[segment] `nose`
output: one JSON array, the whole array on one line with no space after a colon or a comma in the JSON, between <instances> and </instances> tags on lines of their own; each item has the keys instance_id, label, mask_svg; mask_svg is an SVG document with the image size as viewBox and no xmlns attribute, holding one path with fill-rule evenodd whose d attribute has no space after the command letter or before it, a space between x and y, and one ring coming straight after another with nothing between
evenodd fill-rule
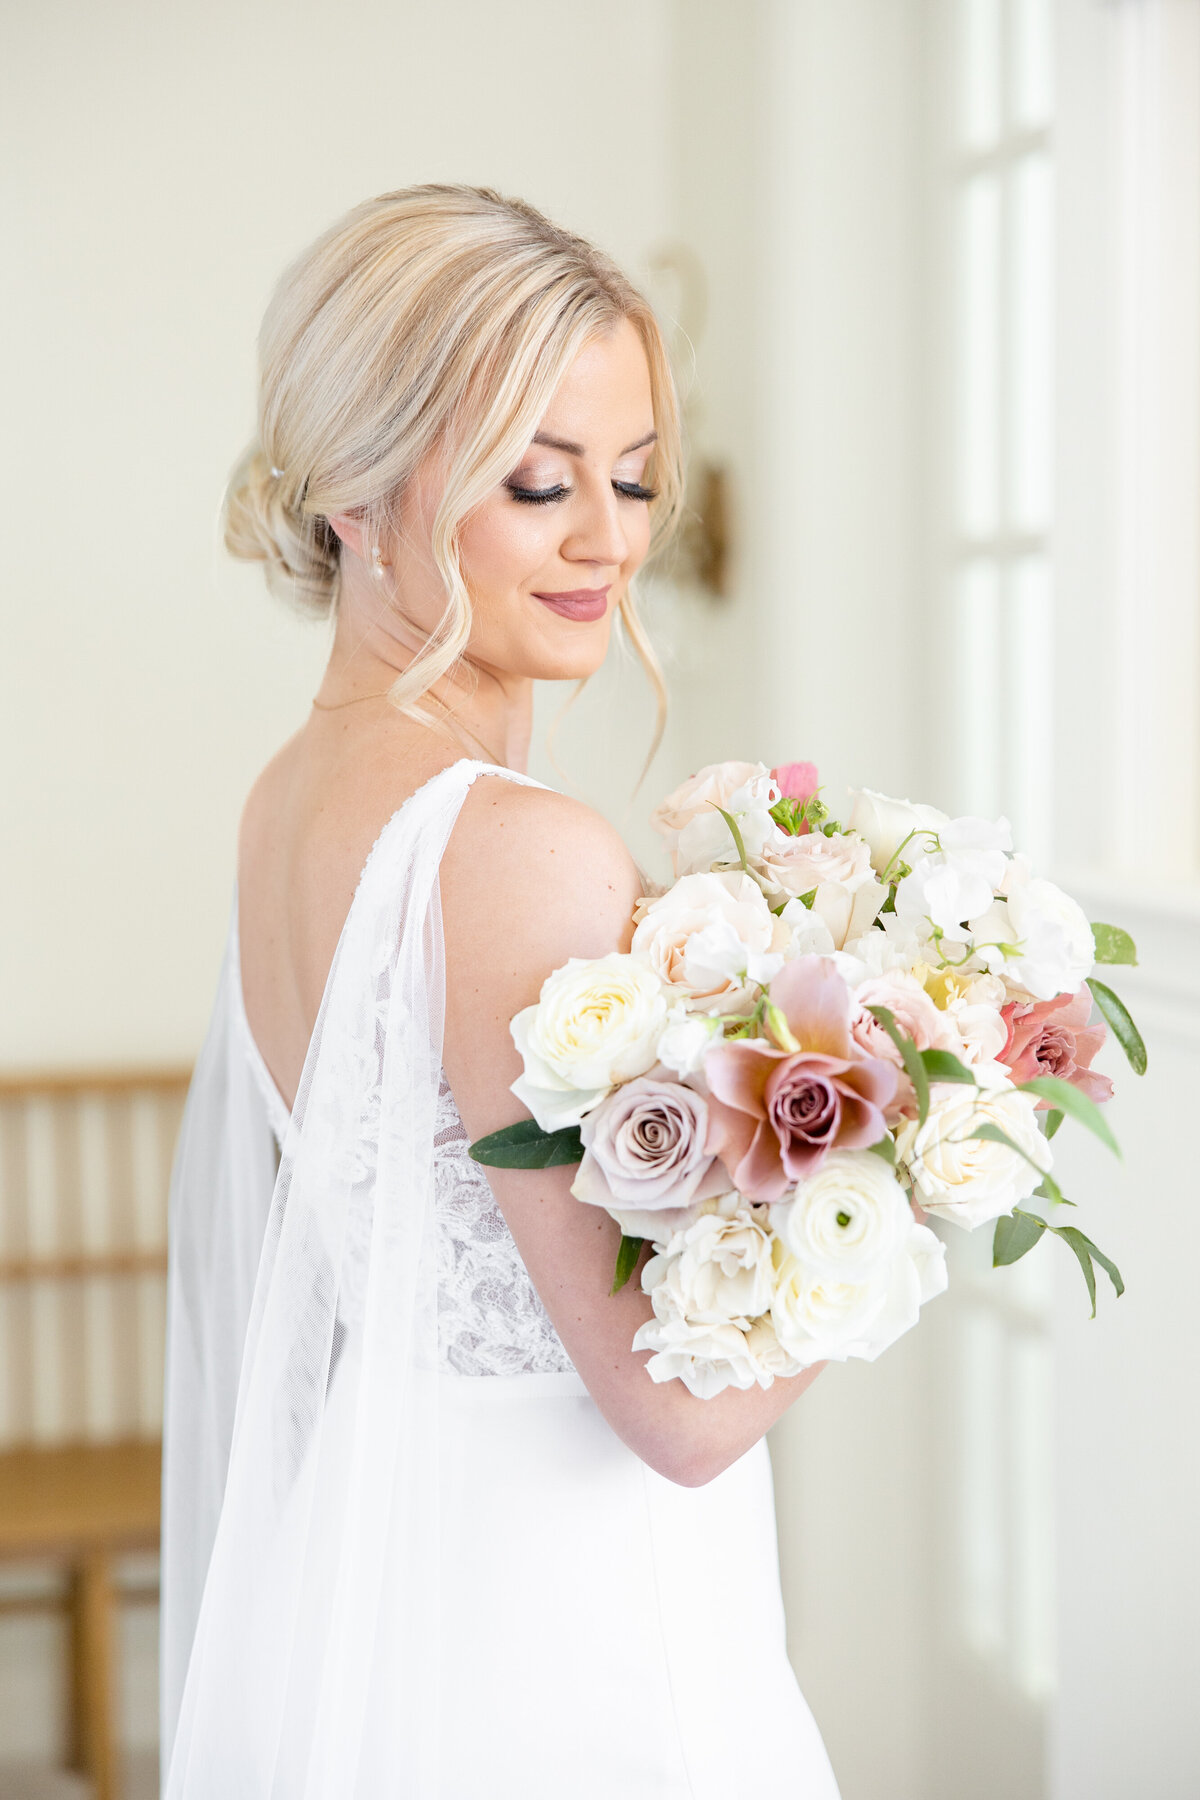
<instances>
[{"instance_id":1,"label":"nose","mask_svg":"<svg viewBox=\"0 0 1200 1800\"><path fill-rule=\"evenodd\" d=\"M620 568L628 556L629 542L619 502L609 481L581 484L561 553L566 560L590 563L602 567Z\"/></svg>"}]
</instances>

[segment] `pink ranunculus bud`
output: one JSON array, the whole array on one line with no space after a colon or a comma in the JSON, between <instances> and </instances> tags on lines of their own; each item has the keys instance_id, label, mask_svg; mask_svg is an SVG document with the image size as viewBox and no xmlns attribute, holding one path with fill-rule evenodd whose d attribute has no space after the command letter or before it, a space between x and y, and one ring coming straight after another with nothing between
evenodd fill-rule
<instances>
[{"instance_id":1,"label":"pink ranunculus bud","mask_svg":"<svg viewBox=\"0 0 1200 1800\"><path fill-rule=\"evenodd\" d=\"M817 767L810 762L793 762L773 768L770 772L783 797L806 801L816 793L819 785Z\"/></svg>"}]
</instances>

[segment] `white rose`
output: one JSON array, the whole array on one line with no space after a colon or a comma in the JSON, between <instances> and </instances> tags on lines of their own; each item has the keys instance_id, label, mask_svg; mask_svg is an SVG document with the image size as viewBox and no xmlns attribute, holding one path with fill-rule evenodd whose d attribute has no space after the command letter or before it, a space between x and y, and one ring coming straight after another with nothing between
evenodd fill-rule
<instances>
[{"instance_id":1,"label":"white rose","mask_svg":"<svg viewBox=\"0 0 1200 1800\"><path fill-rule=\"evenodd\" d=\"M739 1194L730 1193L706 1202L695 1222L673 1233L660 1254L650 1259L643 1274L643 1285L660 1317L683 1316L694 1324L736 1323L743 1330L770 1306L773 1284L770 1234Z\"/></svg>"},{"instance_id":2,"label":"white rose","mask_svg":"<svg viewBox=\"0 0 1200 1800\"><path fill-rule=\"evenodd\" d=\"M847 827L864 839L870 848L871 862L877 873L883 875L889 864L902 860L911 866L931 845L931 835L949 822L948 816L933 807L890 798L878 792L866 788L851 791L853 803Z\"/></svg>"},{"instance_id":3,"label":"white rose","mask_svg":"<svg viewBox=\"0 0 1200 1800\"><path fill-rule=\"evenodd\" d=\"M645 1366L652 1379L659 1383L678 1378L695 1397L710 1399L730 1386L743 1390L755 1385L770 1386L770 1377L748 1345L747 1335L734 1324L694 1324L679 1314L647 1320L634 1335L631 1349L655 1351Z\"/></svg>"},{"instance_id":4,"label":"white rose","mask_svg":"<svg viewBox=\"0 0 1200 1800\"><path fill-rule=\"evenodd\" d=\"M772 903L812 893L811 911L826 923L835 948L868 929L873 923L887 895L872 869L868 845L858 836L840 833L829 836L817 832L770 842L751 861L753 871Z\"/></svg>"},{"instance_id":5,"label":"white rose","mask_svg":"<svg viewBox=\"0 0 1200 1800\"><path fill-rule=\"evenodd\" d=\"M797 1185L792 1196L770 1208L770 1227L794 1256L819 1275L850 1283L868 1281L890 1262L906 1235L913 1218L906 1194L891 1169L881 1158L866 1150L833 1150L828 1153L811 1177Z\"/></svg>"},{"instance_id":6,"label":"white rose","mask_svg":"<svg viewBox=\"0 0 1200 1800\"><path fill-rule=\"evenodd\" d=\"M647 1071L656 1062L658 1041L667 1020L668 1009L662 982L646 960L631 954L612 953L599 959L573 958L546 978L537 1004L518 1013L511 1023L512 1036L526 1068L511 1089L545 1131L553 1131L577 1123L614 1085Z\"/></svg>"},{"instance_id":7,"label":"white rose","mask_svg":"<svg viewBox=\"0 0 1200 1800\"><path fill-rule=\"evenodd\" d=\"M1094 940L1091 925L1081 907L1053 882L1032 876L1028 861L1023 855L1012 858L1003 885L1003 896L970 922L977 957L1009 986L1038 999L1050 999L1060 993L1077 991L1091 972L1094 961ZM1018 953L1006 955L999 945L1014 946Z\"/></svg>"},{"instance_id":8,"label":"white rose","mask_svg":"<svg viewBox=\"0 0 1200 1800\"><path fill-rule=\"evenodd\" d=\"M729 827L721 815L722 810L737 818L747 853L757 853L769 839L783 835L770 817L770 807L780 799L780 792L765 764L729 762L707 766L673 792L652 814L651 823L667 841L676 875L707 869L714 863L736 861L736 853Z\"/></svg>"},{"instance_id":9,"label":"white rose","mask_svg":"<svg viewBox=\"0 0 1200 1800\"><path fill-rule=\"evenodd\" d=\"M751 1359L760 1385L766 1389L776 1377L787 1377L800 1372L801 1366L781 1345L769 1314L754 1321L746 1335L746 1351Z\"/></svg>"},{"instance_id":10,"label":"white rose","mask_svg":"<svg viewBox=\"0 0 1200 1800\"><path fill-rule=\"evenodd\" d=\"M1053 1161L1049 1145L1039 1128L1034 1097L1003 1081L998 1067L980 1064L976 1072L980 1078L997 1084L978 1091L954 1084L933 1084L927 1122L903 1121L896 1134L897 1161L911 1176L922 1209L969 1229L1007 1213L1032 1194ZM985 1122L998 1126L1023 1154L1005 1144L972 1137Z\"/></svg>"},{"instance_id":11,"label":"white rose","mask_svg":"<svg viewBox=\"0 0 1200 1800\"><path fill-rule=\"evenodd\" d=\"M760 985L765 985L780 968L791 937L788 927L773 916L757 883L742 871L700 872L682 877L662 897L639 901L635 911L636 926L631 946L634 953L645 956L662 981L697 1006L717 1013L751 1009Z\"/></svg>"},{"instance_id":12,"label":"white rose","mask_svg":"<svg viewBox=\"0 0 1200 1800\"><path fill-rule=\"evenodd\" d=\"M958 1055L968 1066L994 1061L1007 1042L1008 1031L1001 1012L1008 999L1002 980L992 974L930 969L925 974L925 986L959 1040Z\"/></svg>"}]
</instances>

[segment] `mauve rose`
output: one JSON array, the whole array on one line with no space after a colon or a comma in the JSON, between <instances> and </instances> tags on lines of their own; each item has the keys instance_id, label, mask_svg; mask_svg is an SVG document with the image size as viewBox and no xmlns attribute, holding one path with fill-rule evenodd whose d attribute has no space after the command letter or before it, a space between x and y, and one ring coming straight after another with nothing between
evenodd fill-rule
<instances>
[{"instance_id":1,"label":"mauve rose","mask_svg":"<svg viewBox=\"0 0 1200 1800\"><path fill-rule=\"evenodd\" d=\"M1003 1008L1002 1017L1008 1029L1008 1042L997 1058L1009 1069L1014 1085L1046 1074L1067 1081L1097 1103L1106 1102L1113 1094L1112 1080L1089 1066L1107 1036L1104 1023L1090 1024L1092 1005L1090 991L1085 987L1074 994L1065 994L1032 1005L1013 1003ZM1049 1109L1053 1103L1040 1097L1037 1102L1040 1109Z\"/></svg>"},{"instance_id":2,"label":"mauve rose","mask_svg":"<svg viewBox=\"0 0 1200 1800\"><path fill-rule=\"evenodd\" d=\"M897 1068L891 1061L865 1055L850 1034L851 998L843 978L827 959L808 955L794 960L770 983L770 1001L781 1010L800 1049L788 1052L761 1038L718 1044L705 1058L704 1073L710 1092L711 1143L720 1155L738 1190L753 1200L777 1201L788 1187L808 1176L831 1148L867 1148L885 1135L884 1111L897 1092Z\"/></svg>"},{"instance_id":3,"label":"mauve rose","mask_svg":"<svg viewBox=\"0 0 1200 1800\"><path fill-rule=\"evenodd\" d=\"M581 1133L586 1151L570 1191L577 1199L606 1208L617 1217L628 1235L664 1237L681 1226L701 1200L727 1190L730 1184L708 1143L710 1121L707 1103L700 1093L651 1073L623 1085L583 1119Z\"/></svg>"}]
</instances>

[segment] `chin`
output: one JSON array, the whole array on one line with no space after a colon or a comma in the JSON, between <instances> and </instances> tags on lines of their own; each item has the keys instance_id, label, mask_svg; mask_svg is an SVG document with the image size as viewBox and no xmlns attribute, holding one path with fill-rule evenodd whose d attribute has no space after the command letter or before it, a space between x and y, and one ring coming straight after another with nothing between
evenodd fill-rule
<instances>
[{"instance_id":1,"label":"chin","mask_svg":"<svg viewBox=\"0 0 1200 1800\"><path fill-rule=\"evenodd\" d=\"M595 674L606 659L610 639L612 614L588 626L565 622L560 642L547 641L547 636L539 633L537 639L522 646L523 672L535 680L556 681L578 681Z\"/></svg>"}]
</instances>

